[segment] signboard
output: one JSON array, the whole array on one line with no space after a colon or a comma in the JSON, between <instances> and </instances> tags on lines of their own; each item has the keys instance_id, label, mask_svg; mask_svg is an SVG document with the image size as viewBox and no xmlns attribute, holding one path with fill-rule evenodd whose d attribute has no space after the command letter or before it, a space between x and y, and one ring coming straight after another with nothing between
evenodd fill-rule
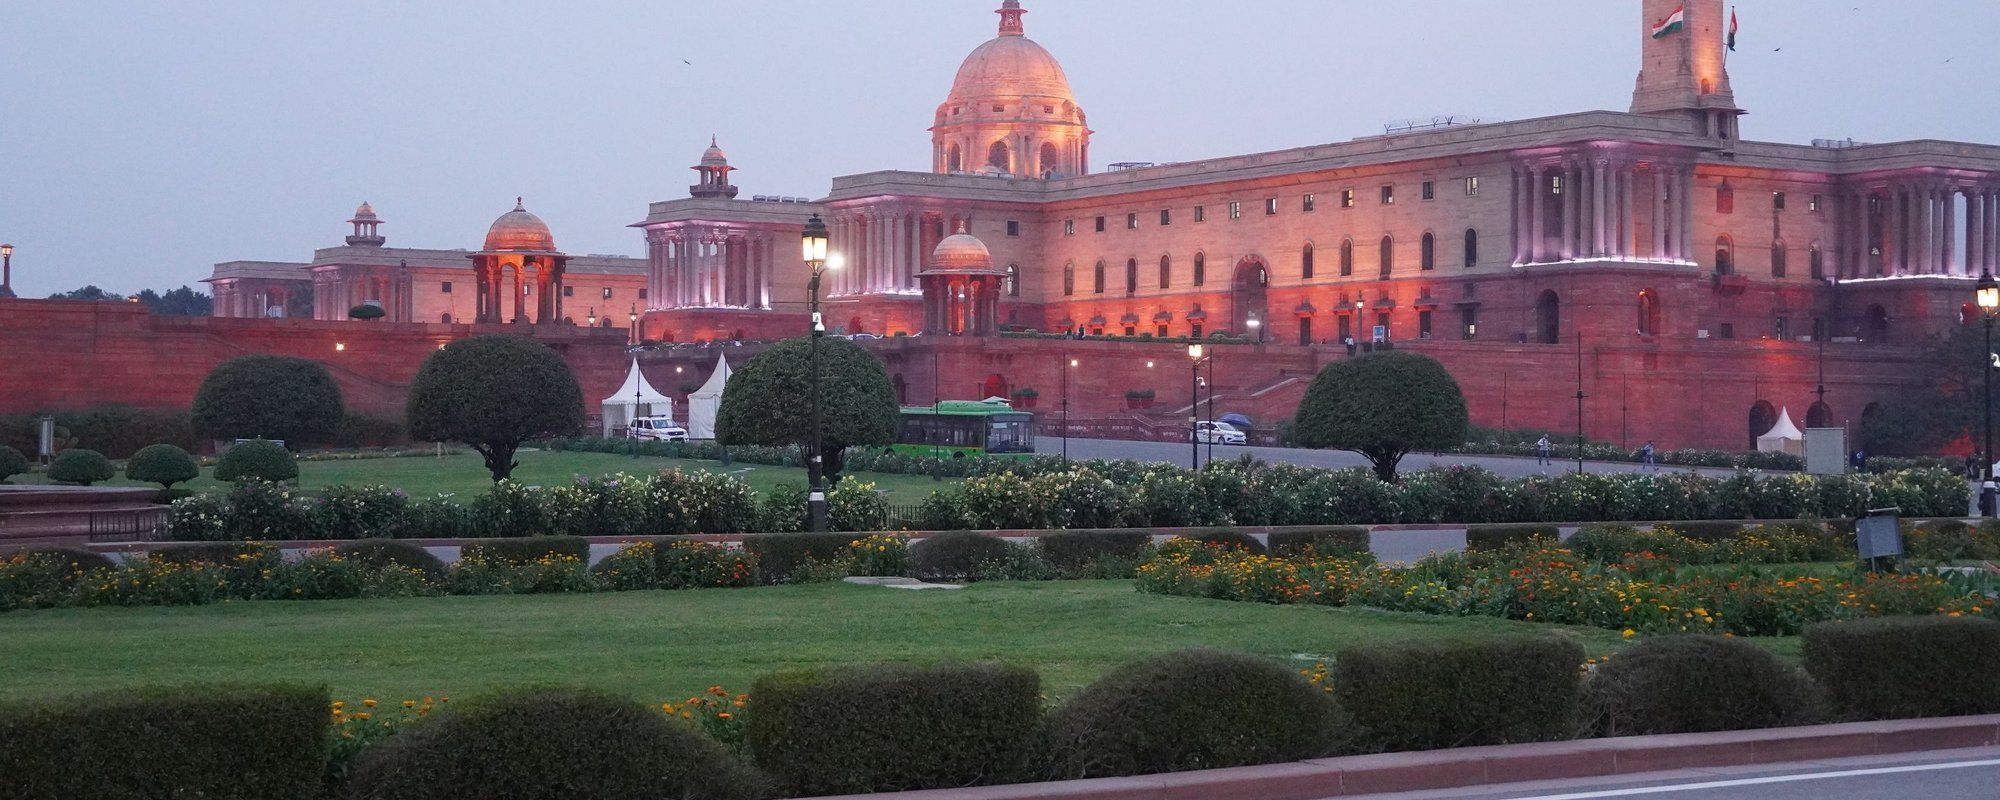
<instances>
[{"instance_id":1,"label":"signboard","mask_svg":"<svg viewBox=\"0 0 2000 800\"><path fill-rule=\"evenodd\" d=\"M1804 431L1804 451L1807 473L1819 475L1831 475L1844 474L1848 467L1846 432L1844 428L1809 428Z\"/></svg>"},{"instance_id":2,"label":"signboard","mask_svg":"<svg viewBox=\"0 0 2000 800\"><path fill-rule=\"evenodd\" d=\"M1857 520L1856 528L1858 553L1863 560L1903 555L1903 550L1897 516L1894 509L1888 509L1887 513L1871 512L1871 516Z\"/></svg>"},{"instance_id":3,"label":"signboard","mask_svg":"<svg viewBox=\"0 0 2000 800\"><path fill-rule=\"evenodd\" d=\"M1378 343L1388 341L1388 326L1378 325L1373 327L1372 332L1372 341Z\"/></svg>"}]
</instances>

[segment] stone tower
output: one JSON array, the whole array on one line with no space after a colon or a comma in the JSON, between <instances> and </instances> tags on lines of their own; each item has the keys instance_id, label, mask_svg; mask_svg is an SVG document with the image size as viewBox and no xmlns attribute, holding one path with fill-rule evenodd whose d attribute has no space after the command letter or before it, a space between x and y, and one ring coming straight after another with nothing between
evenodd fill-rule
<instances>
[{"instance_id":1,"label":"stone tower","mask_svg":"<svg viewBox=\"0 0 2000 800\"><path fill-rule=\"evenodd\" d=\"M377 216L368 202L364 201L357 209L354 216L348 222L352 227L352 233L344 239L349 246L364 247L382 247L386 240L379 232L379 225L383 223Z\"/></svg>"},{"instance_id":2,"label":"stone tower","mask_svg":"<svg viewBox=\"0 0 2000 800\"><path fill-rule=\"evenodd\" d=\"M692 168L700 176L699 183L690 187L691 197L731 199L737 196L739 189L730 183L729 173L736 169L728 165L726 156L712 136L711 144L704 153L698 165Z\"/></svg>"},{"instance_id":3,"label":"stone tower","mask_svg":"<svg viewBox=\"0 0 2000 800\"><path fill-rule=\"evenodd\" d=\"M1707 135L1722 139L1737 139L1737 118L1744 112L1736 105L1727 70L1725 43L1730 16L1723 0L1642 0L1642 66L1636 84L1631 111L1637 114L1685 116Z\"/></svg>"}]
</instances>

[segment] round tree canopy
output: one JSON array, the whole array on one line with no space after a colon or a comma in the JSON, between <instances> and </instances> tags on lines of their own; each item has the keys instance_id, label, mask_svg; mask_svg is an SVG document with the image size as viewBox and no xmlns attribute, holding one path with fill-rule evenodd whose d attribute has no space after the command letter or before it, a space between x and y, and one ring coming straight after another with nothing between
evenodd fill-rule
<instances>
[{"instance_id":1,"label":"round tree canopy","mask_svg":"<svg viewBox=\"0 0 2000 800\"><path fill-rule=\"evenodd\" d=\"M1438 450L1463 445L1469 422L1466 402L1458 384L1437 360L1397 350L1369 354L1328 365L1313 381L1300 404L1295 424L1295 439L1305 447L1351 450L1368 457L1384 480L1394 480L1396 462L1409 451Z\"/></svg>"},{"instance_id":2,"label":"round tree canopy","mask_svg":"<svg viewBox=\"0 0 2000 800\"><path fill-rule=\"evenodd\" d=\"M782 341L742 365L729 376L716 418L716 438L725 444L790 445L809 441L811 407L809 338ZM889 444L894 439L899 412L893 387L880 360L852 341L828 337L820 341L823 440L830 453L849 446Z\"/></svg>"},{"instance_id":3,"label":"round tree canopy","mask_svg":"<svg viewBox=\"0 0 2000 800\"><path fill-rule=\"evenodd\" d=\"M194 401L192 420L198 432L213 439L249 439L258 438L282 440L294 448L302 443L323 441L338 429L345 413L340 390L324 365L306 359L267 355L252 355L233 359L218 366L203 382Z\"/></svg>"},{"instance_id":4,"label":"round tree canopy","mask_svg":"<svg viewBox=\"0 0 2000 800\"><path fill-rule=\"evenodd\" d=\"M523 442L542 437L571 435L581 430L585 416L582 392L567 363L549 347L526 337L488 334L454 342L429 356L411 384L407 412L409 434L420 441L461 441L483 454L497 481L511 473L513 454Z\"/></svg>"}]
</instances>

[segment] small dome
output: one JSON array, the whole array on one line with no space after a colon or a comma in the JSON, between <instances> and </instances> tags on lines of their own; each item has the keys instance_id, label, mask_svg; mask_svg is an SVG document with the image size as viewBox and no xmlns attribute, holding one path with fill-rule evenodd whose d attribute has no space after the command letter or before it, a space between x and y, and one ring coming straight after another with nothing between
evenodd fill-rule
<instances>
[{"instance_id":1,"label":"small dome","mask_svg":"<svg viewBox=\"0 0 2000 800\"><path fill-rule=\"evenodd\" d=\"M705 151L699 163L702 167L727 166L727 159L725 153L717 145L715 140L712 136L711 144Z\"/></svg>"},{"instance_id":2,"label":"small dome","mask_svg":"<svg viewBox=\"0 0 2000 800\"><path fill-rule=\"evenodd\" d=\"M941 240L934 250L929 263L929 269L936 271L991 271L993 267L993 258L988 248L981 240L965 231L961 224L960 231Z\"/></svg>"},{"instance_id":3,"label":"small dome","mask_svg":"<svg viewBox=\"0 0 2000 800\"><path fill-rule=\"evenodd\" d=\"M370 203L364 201L358 207L354 215L353 221L375 221L378 219Z\"/></svg>"},{"instance_id":4,"label":"small dome","mask_svg":"<svg viewBox=\"0 0 2000 800\"><path fill-rule=\"evenodd\" d=\"M544 252L556 252L550 229L539 217L525 210L520 198L517 198L517 205L513 210L502 215L492 224L486 237L484 249L491 251L504 250Z\"/></svg>"}]
</instances>

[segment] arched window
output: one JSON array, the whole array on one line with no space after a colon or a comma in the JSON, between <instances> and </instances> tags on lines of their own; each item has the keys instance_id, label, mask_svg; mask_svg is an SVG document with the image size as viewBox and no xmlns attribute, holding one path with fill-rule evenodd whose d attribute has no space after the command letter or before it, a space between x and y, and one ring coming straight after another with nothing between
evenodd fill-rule
<instances>
[{"instance_id":1,"label":"arched window","mask_svg":"<svg viewBox=\"0 0 2000 800\"><path fill-rule=\"evenodd\" d=\"M1757 439L1776 426L1779 412L1768 401L1758 400L1751 408L1748 414L1748 439L1749 447L1753 449L1757 446Z\"/></svg>"},{"instance_id":2,"label":"arched window","mask_svg":"<svg viewBox=\"0 0 2000 800\"><path fill-rule=\"evenodd\" d=\"M1561 342L1560 310L1560 298L1553 290L1544 290L1537 299L1535 314L1538 331L1538 340L1545 344L1557 344Z\"/></svg>"},{"instance_id":3,"label":"arched window","mask_svg":"<svg viewBox=\"0 0 2000 800\"><path fill-rule=\"evenodd\" d=\"M1386 235L1380 241L1379 250L1380 278L1390 278L1393 264L1393 236Z\"/></svg>"},{"instance_id":4,"label":"arched window","mask_svg":"<svg viewBox=\"0 0 2000 800\"><path fill-rule=\"evenodd\" d=\"M1715 247L1715 256L1714 269L1716 274L1723 275L1729 275L1734 273L1733 243L1726 235L1717 239Z\"/></svg>"},{"instance_id":5,"label":"arched window","mask_svg":"<svg viewBox=\"0 0 2000 800\"><path fill-rule=\"evenodd\" d=\"M1171 264L1169 255L1162 255L1159 261L1159 269L1158 278L1159 288L1164 289L1170 288L1171 282Z\"/></svg>"},{"instance_id":6,"label":"arched window","mask_svg":"<svg viewBox=\"0 0 2000 800\"><path fill-rule=\"evenodd\" d=\"M1205 285L1205 254L1198 251L1194 257L1193 265L1192 282L1194 286L1199 287Z\"/></svg>"},{"instance_id":7,"label":"arched window","mask_svg":"<svg viewBox=\"0 0 2000 800\"><path fill-rule=\"evenodd\" d=\"M1420 240L1420 262L1422 270L1433 270L1435 266L1435 235L1427 231L1422 236Z\"/></svg>"},{"instance_id":8,"label":"arched window","mask_svg":"<svg viewBox=\"0 0 2000 800\"><path fill-rule=\"evenodd\" d=\"M1125 289L1128 296L1136 295L1138 284L1138 267L1136 259L1128 259L1125 274Z\"/></svg>"},{"instance_id":9,"label":"arched window","mask_svg":"<svg viewBox=\"0 0 2000 800\"><path fill-rule=\"evenodd\" d=\"M1354 248L1352 239L1344 239L1340 245L1339 258L1339 274L1344 277L1353 275L1354 265Z\"/></svg>"},{"instance_id":10,"label":"arched window","mask_svg":"<svg viewBox=\"0 0 2000 800\"><path fill-rule=\"evenodd\" d=\"M1823 401L1819 401L1810 406L1806 415L1806 428L1823 428L1830 427L1831 417L1830 407Z\"/></svg>"},{"instance_id":11,"label":"arched window","mask_svg":"<svg viewBox=\"0 0 2000 800\"><path fill-rule=\"evenodd\" d=\"M1066 263L1063 270L1063 296L1073 296L1075 289L1075 268L1073 263Z\"/></svg>"},{"instance_id":12,"label":"arched window","mask_svg":"<svg viewBox=\"0 0 2000 800\"><path fill-rule=\"evenodd\" d=\"M995 141L990 145L987 164L1004 172L1011 172L1011 155L1005 141Z\"/></svg>"},{"instance_id":13,"label":"arched window","mask_svg":"<svg viewBox=\"0 0 2000 800\"><path fill-rule=\"evenodd\" d=\"M1787 277L1788 265L1788 255L1784 242L1780 240L1773 243L1771 250L1771 271L1772 277L1781 279Z\"/></svg>"},{"instance_id":14,"label":"arched window","mask_svg":"<svg viewBox=\"0 0 2000 800\"><path fill-rule=\"evenodd\" d=\"M1104 262L1100 260L1094 265L1093 288L1093 294L1104 294L1106 287L1106 268Z\"/></svg>"},{"instance_id":15,"label":"arched window","mask_svg":"<svg viewBox=\"0 0 2000 800\"><path fill-rule=\"evenodd\" d=\"M1650 289L1646 289L1639 292L1638 299L1637 322L1637 334L1644 336L1655 336L1660 334L1660 311L1657 293Z\"/></svg>"},{"instance_id":16,"label":"arched window","mask_svg":"<svg viewBox=\"0 0 2000 800\"><path fill-rule=\"evenodd\" d=\"M1823 252L1818 244L1813 244L1809 250L1809 275L1814 280L1824 280L1824 265Z\"/></svg>"},{"instance_id":17,"label":"arched window","mask_svg":"<svg viewBox=\"0 0 2000 800\"><path fill-rule=\"evenodd\" d=\"M1880 303L1870 306L1865 312L1863 328L1863 338L1866 342L1879 344L1888 342L1890 321L1886 309Z\"/></svg>"},{"instance_id":18,"label":"arched window","mask_svg":"<svg viewBox=\"0 0 2000 800\"><path fill-rule=\"evenodd\" d=\"M452 315L448 313L441 314L441 324L450 324L453 322Z\"/></svg>"},{"instance_id":19,"label":"arched window","mask_svg":"<svg viewBox=\"0 0 2000 800\"><path fill-rule=\"evenodd\" d=\"M1478 249L1479 239L1477 231L1469 228L1463 234L1464 266L1468 268L1476 267L1478 262Z\"/></svg>"},{"instance_id":20,"label":"arched window","mask_svg":"<svg viewBox=\"0 0 2000 800\"><path fill-rule=\"evenodd\" d=\"M1039 174L1045 178L1061 177L1059 152L1054 143L1044 143L1040 150L1040 157Z\"/></svg>"},{"instance_id":21,"label":"arched window","mask_svg":"<svg viewBox=\"0 0 2000 800\"><path fill-rule=\"evenodd\" d=\"M1308 243L1303 246L1301 256L1301 279L1309 280L1313 278L1315 273L1315 249L1312 243Z\"/></svg>"},{"instance_id":22,"label":"arched window","mask_svg":"<svg viewBox=\"0 0 2000 800\"><path fill-rule=\"evenodd\" d=\"M964 172L962 152L958 144L954 143L948 147L946 157L946 173L952 173Z\"/></svg>"},{"instance_id":23,"label":"arched window","mask_svg":"<svg viewBox=\"0 0 2000 800\"><path fill-rule=\"evenodd\" d=\"M1020 293L1019 270L1017 265L1013 264L1009 264L1006 269L1005 283L1006 293L1010 297L1019 297Z\"/></svg>"},{"instance_id":24,"label":"arched window","mask_svg":"<svg viewBox=\"0 0 2000 800\"><path fill-rule=\"evenodd\" d=\"M1734 210L1734 189L1726 179L1716 188L1716 213L1721 214L1732 214Z\"/></svg>"}]
</instances>

